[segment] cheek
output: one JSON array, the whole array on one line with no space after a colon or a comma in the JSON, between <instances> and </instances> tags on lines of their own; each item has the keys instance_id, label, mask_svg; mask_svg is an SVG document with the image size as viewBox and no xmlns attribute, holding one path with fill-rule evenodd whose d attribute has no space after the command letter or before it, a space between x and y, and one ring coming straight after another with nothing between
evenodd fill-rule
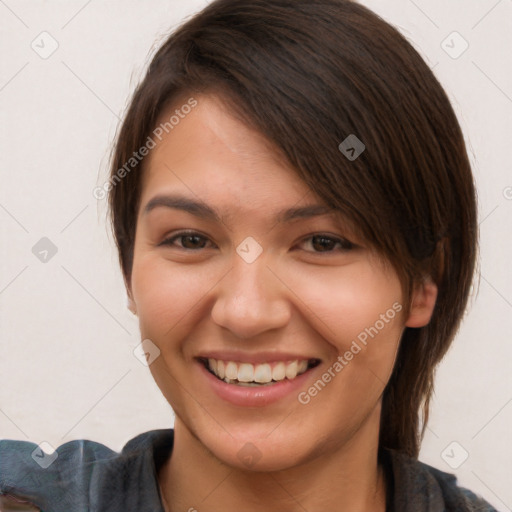
<instances>
[{"instance_id":1,"label":"cheek","mask_svg":"<svg viewBox=\"0 0 512 512\"><path fill-rule=\"evenodd\" d=\"M312 267L308 273L289 269L286 279L302 304L301 314L330 347L330 356L326 366L329 373L325 378L334 380L335 384L331 387L332 399L347 402L346 407L367 401L373 403L381 393L391 374L403 328L402 292L399 279L392 273L364 261L345 267Z\"/></svg>"},{"instance_id":2,"label":"cheek","mask_svg":"<svg viewBox=\"0 0 512 512\"><path fill-rule=\"evenodd\" d=\"M208 273L200 270L197 266L178 265L159 256L148 254L134 259L132 278L132 288L143 336L161 339L167 333L172 337L171 331L176 328L189 317L193 315L194 308L200 304L210 288L213 277L212 272Z\"/></svg>"},{"instance_id":3,"label":"cheek","mask_svg":"<svg viewBox=\"0 0 512 512\"><path fill-rule=\"evenodd\" d=\"M310 267L307 272L291 267L286 272L285 281L298 299L297 306L301 308L301 313L327 341L343 350L345 346L360 335L363 340L367 328L374 332L373 328L377 322L377 330L387 336L391 331L400 332L402 319L401 310L402 293L399 280L395 275L365 261L361 261L345 267Z\"/></svg>"}]
</instances>

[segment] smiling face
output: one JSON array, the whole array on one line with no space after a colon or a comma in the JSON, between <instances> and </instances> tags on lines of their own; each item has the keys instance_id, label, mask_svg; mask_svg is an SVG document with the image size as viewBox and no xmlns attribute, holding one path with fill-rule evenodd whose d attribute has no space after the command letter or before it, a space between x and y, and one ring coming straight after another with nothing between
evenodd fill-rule
<instances>
[{"instance_id":1,"label":"smiling face","mask_svg":"<svg viewBox=\"0 0 512 512\"><path fill-rule=\"evenodd\" d=\"M243 468L249 458L261 470L284 469L349 447L377 444L381 395L390 375L404 325L418 326L428 321L432 310L421 305L405 320L401 284L394 270L379 259L341 217L325 211L323 204L289 167L280 162L263 137L238 121L213 96L200 96L196 107L169 132L149 155L144 175L137 222L131 285L132 309L139 317L142 339L150 339L161 352L149 367L153 377L176 414L178 422L223 463Z\"/></svg>"}]
</instances>

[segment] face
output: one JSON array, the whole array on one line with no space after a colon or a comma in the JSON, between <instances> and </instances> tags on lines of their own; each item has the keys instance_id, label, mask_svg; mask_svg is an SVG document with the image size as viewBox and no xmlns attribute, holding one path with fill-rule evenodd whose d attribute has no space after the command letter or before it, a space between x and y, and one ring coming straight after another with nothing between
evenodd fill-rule
<instances>
[{"instance_id":1,"label":"face","mask_svg":"<svg viewBox=\"0 0 512 512\"><path fill-rule=\"evenodd\" d=\"M150 365L153 377L176 414L177 420L219 460L241 469L250 460L263 470L283 469L343 449L360 436L377 439L381 395L391 373L401 333L407 321L399 279L391 267L379 259L338 214L319 210L324 204L274 152L264 138L231 116L216 97L200 96L197 105L167 133L147 157L137 221L130 294L134 311L139 318L142 339L148 339L161 351Z\"/></svg>"}]
</instances>

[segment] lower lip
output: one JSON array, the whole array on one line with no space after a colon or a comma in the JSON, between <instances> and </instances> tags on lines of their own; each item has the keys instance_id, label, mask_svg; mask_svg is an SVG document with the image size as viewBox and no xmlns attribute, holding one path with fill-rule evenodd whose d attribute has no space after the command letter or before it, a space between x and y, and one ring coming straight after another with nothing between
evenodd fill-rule
<instances>
[{"instance_id":1,"label":"lower lip","mask_svg":"<svg viewBox=\"0 0 512 512\"><path fill-rule=\"evenodd\" d=\"M219 379L211 373L205 368L204 364L198 361L199 368L213 391L222 399L234 405L248 407L262 407L278 401L288 396L297 396L300 391L304 386L305 382L310 376L312 371L318 367L310 369L293 379L285 379L270 385L251 387L241 386L234 384L229 384Z\"/></svg>"}]
</instances>

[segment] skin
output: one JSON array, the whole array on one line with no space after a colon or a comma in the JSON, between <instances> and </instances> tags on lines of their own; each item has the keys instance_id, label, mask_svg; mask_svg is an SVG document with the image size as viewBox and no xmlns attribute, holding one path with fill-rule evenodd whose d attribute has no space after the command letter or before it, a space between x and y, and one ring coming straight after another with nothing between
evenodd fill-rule
<instances>
[{"instance_id":1,"label":"skin","mask_svg":"<svg viewBox=\"0 0 512 512\"><path fill-rule=\"evenodd\" d=\"M296 392L264 407L246 407L230 404L213 392L195 359L207 350L238 351L247 354L292 352L319 359L322 363L311 371L300 391L307 391L350 347L353 340L396 303L403 305L402 287L395 271L366 245L338 215L330 214L279 224L274 219L280 209L322 203L261 135L233 117L215 96L197 96L198 105L152 149L146 160L137 224L132 277L128 287L131 310L138 316L142 339L151 339L161 353L149 366L154 379L176 414L174 452L157 476L167 511L196 509L200 512L338 510L385 512L385 479L377 460L381 396L392 370L400 337L405 327L421 327L430 321L438 290L428 279L413 293L409 317L403 317L404 308L378 332L308 404L299 403ZM154 195L178 192L208 204L219 212L221 222L198 218L187 212L159 206L145 215L144 207ZM250 235L264 250L255 261L249 264L234 249ZM260 457L250 468L236 455L248 442L257 447ZM204 238L176 238L172 245L158 245L183 229L191 229ZM326 247L313 236L319 234L352 242L353 248L334 242Z\"/></svg>"}]
</instances>

